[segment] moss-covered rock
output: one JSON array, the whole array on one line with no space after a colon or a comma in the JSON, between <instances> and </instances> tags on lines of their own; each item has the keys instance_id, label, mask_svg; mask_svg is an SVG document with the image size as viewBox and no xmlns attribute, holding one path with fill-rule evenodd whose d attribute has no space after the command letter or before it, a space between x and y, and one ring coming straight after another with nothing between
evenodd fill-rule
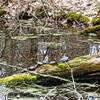
<instances>
[{"instance_id":1,"label":"moss-covered rock","mask_svg":"<svg viewBox=\"0 0 100 100\"><path fill-rule=\"evenodd\" d=\"M9 87L23 86L27 86L32 85L32 83L36 80L36 76L31 75L31 74L24 73L21 73L17 74L3 78L0 78L0 84L3 84Z\"/></svg>"},{"instance_id":2,"label":"moss-covered rock","mask_svg":"<svg viewBox=\"0 0 100 100\"><path fill-rule=\"evenodd\" d=\"M81 35L89 36L92 32L94 35L94 33L98 36L100 36L100 25L94 25L96 26L89 27L80 32Z\"/></svg>"},{"instance_id":3,"label":"moss-covered rock","mask_svg":"<svg viewBox=\"0 0 100 100\"><path fill-rule=\"evenodd\" d=\"M94 25L100 25L100 17L96 17L92 19L93 26Z\"/></svg>"}]
</instances>

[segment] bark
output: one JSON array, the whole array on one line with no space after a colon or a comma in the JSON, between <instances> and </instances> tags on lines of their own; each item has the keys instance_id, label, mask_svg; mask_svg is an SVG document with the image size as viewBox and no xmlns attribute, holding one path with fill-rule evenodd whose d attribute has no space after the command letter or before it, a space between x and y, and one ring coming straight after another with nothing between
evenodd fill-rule
<instances>
[{"instance_id":1,"label":"bark","mask_svg":"<svg viewBox=\"0 0 100 100\"><path fill-rule=\"evenodd\" d=\"M70 79L72 78L72 74L77 82L78 81L80 80L81 82L81 80L83 81L87 80L86 81L89 79L90 80L95 79L95 81L100 81L99 77L100 75L100 58L96 56L97 57L87 56L81 56L83 57L79 57L72 59L74 60L68 61L65 65L65 67L61 68L60 68L56 65L44 65L36 69L35 72L48 74L61 77L66 79Z\"/></svg>"}]
</instances>

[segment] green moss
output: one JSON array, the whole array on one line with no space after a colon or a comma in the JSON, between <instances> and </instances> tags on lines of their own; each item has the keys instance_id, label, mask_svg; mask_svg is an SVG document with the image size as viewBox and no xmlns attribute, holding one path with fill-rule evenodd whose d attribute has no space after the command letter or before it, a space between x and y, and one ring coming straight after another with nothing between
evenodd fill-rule
<instances>
[{"instance_id":1,"label":"green moss","mask_svg":"<svg viewBox=\"0 0 100 100\"><path fill-rule=\"evenodd\" d=\"M77 67L83 64L88 64L90 62L87 62L91 57L89 55L85 56L77 57L69 61L68 63L70 66L71 67Z\"/></svg>"},{"instance_id":2,"label":"green moss","mask_svg":"<svg viewBox=\"0 0 100 100\"><path fill-rule=\"evenodd\" d=\"M99 63L98 58L96 58L90 55L87 55L83 56L77 57L65 63L59 63L56 65L48 65L42 66L37 69L36 68L36 72L41 73L47 73L51 75L62 77L64 78L68 78L70 75L70 68L73 68L74 74L74 76L80 75L79 76L81 75L95 71L99 71L100 69L100 61Z\"/></svg>"},{"instance_id":3,"label":"green moss","mask_svg":"<svg viewBox=\"0 0 100 100\"><path fill-rule=\"evenodd\" d=\"M96 25L96 26L89 27L80 32L81 36L82 35L88 36L93 33L94 35L94 33L98 36L100 36L100 32L99 34L100 30L100 25Z\"/></svg>"},{"instance_id":4,"label":"green moss","mask_svg":"<svg viewBox=\"0 0 100 100\"><path fill-rule=\"evenodd\" d=\"M0 79L0 84L3 84L9 87L23 86L27 86L32 84L36 79L36 76L32 76L31 74L21 73L19 74L17 74L3 78Z\"/></svg>"},{"instance_id":5,"label":"green moss","mask_svg":"<svg viewBox=\"0 0 100 100\"><path fill-rule=\"evenodd\" d=\"M78 22L84 23L82 24L87 25L89 21L89 18L86 16L81 15L80 17L80 21Z\"/></svg>"},{"instance_id":6,"label":"green moss","mask_svg":"<svg viewBox=\"0 0 100 100\"><path fill-rule=\"evenodd\" d=\"M68 22L79 21L80 15L75 12L70 12L68 13L67 14L67 20Z\"/></svg>"},{"instance_id":7,"label":"green moss","mask_svg":"<svg viewBox=\"0 0 100 100\"><path fill-rule=\"evenodd\" d=\"M78 14L75 12L70 12L68 13L67 14L67 22L70 23L76 22L83 23L85 25L87 25L89 21L89 18L80 14Z\"/></svg>"},{"instance_id":8,"label":"green moss","mask_svg":"<svg viewBox=\"0 0 100 100\"><path fill-rule=\"evenodd\" d=\"M58 67L62 69L64 69L66 65L66 63L58 63Z\"/></svg>"},{"instance_id":9,"label":"green moss","mask_svg":"<svg viewBox=\"0 0 100 100\"><path fill-rule=\"evenodd\" d=\"M58 65L58 68L64 69L69 68L72 67L70 68L77 67L78 67L83 64L88 64L89 63L88 60L92 58L91 57L90 55L86 55L84 56L76 57L73 59L67 62L63 63L58 63L57 67Z\"/></svg>"},{"instance_id":10,"label":"green moss","mask_svg":"<svg viewBox=\"0 0 100 100\"><path fill-rule=\"evenodd\" d=\"M35 12L36 17L41 18L43 18L47 16L47 7L46 6L42 6L38 8L37 8Z\"/></svg>"},{"instance_id":11,"label":"green moss","mask_svg":"<svg viewBox=\"0 0 100 100\"><path fill-rule=\"evenodd\" d=\"M96 17L92 19L93 26L94 25L99 25L100 23L100 17Z\"/></svg>"},{"instance_id":12,"label":"green moss","mask_svg":"<svg viewBox=\"0 0 100 100\"><path fill-rule=\"evenodd\" d=\"M53 17L54 20L63 20L63 19L67 20L67 24L72 25L73 25L73 21L74 22L77 24L77 23L81 23L85 25L88 25L89 19L88 17L81 14L77 14L77 12L73 12L71 11L67 13L63 12L65 11L61 11L56 13L55 13Z\"/></svg>"}]
</instances>

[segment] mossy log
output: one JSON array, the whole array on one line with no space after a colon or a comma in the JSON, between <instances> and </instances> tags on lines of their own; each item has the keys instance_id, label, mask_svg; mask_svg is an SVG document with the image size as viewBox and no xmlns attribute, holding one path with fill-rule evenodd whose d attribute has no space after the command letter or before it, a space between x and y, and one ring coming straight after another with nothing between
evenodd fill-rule
<instances>
[{"instance_id":1,"label":"mossy log","mask_svg":"<svg viewBox=\"0 0 100 100\"><path fill-rule=\"evenodd\" d=\"M100 25L100 17L96 17L92 19L92 23L95 27L95 25Z\"/></svg>"},{"instance_id":2,"label":"mossy log","mask_svg":"<svg viewBox=\"0 0 100 100\"><path fill-rule=\"evenodd\" d=\"M83 56L74 58L74 59L69 61L65 63L61 63L57 65L44 65L36 69L35 72L40 73L44 73L49 74L55 76L57 76L68 79L71 79L72 73L73 75L76 81L77 80L81 80L83 77L85 82L85 78L90 79L89 77L92 77L96 75L98 76L98 75L100 75L100 61L100 57L96 57L98 56L94 57L89 55L85 56ZM95 80L98 81L98 80L99 79ZM97 75L98 72L99 74Z\"/></svg>"},{"instance_id":3,"label":"mossy log","mask_svg":"<svg viewBox=\"0 0 100 100\"><path fill-rule=\"evenodd\" d=\"M88 27L80 32L81 35L89 36L91 34L95 34L95 35L100 37L100 33L99 35L100 31L100 25L94 25L96 26Z\"/></svg>"},{"instance_id":4,"label":"mossy log","mask_svg":"<svg viewBox=\"0 0 100 100\"><path fill-rule=\"evenodd\" d=\"M36 84L48 86L53 85L57 85L61 84L65 82L71 82L72 76L74 77L75 81L93 82L98 81L100 82L100 78L99 80L100 74L100 59L99 55L95 56L87 55L85 56L77 57L69 61L64 63L52 64L53 65L47 64L43 65L37 68L33 71L27 71L31 74L25 73L21 73L10 76L3 78L0 79L0 84L4 84L10 87L23 86L32 86L34 82Z\"/></svg>"}]
</instances>

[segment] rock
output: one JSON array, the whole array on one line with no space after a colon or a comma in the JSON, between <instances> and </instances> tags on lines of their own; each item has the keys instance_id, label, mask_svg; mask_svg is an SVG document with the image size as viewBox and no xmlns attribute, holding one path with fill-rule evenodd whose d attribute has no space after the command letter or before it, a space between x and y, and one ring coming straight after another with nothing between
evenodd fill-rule
<instances>
[{"instance_id":1,"label":"rock","mask_svg":"<svg viewBox=\"0 0 100 100\"><path fill-rule=\"evenodd\" d=\"M17 97L18 100L20 97L19 93L16 97Z\"/></svg>"}]
</instances>

